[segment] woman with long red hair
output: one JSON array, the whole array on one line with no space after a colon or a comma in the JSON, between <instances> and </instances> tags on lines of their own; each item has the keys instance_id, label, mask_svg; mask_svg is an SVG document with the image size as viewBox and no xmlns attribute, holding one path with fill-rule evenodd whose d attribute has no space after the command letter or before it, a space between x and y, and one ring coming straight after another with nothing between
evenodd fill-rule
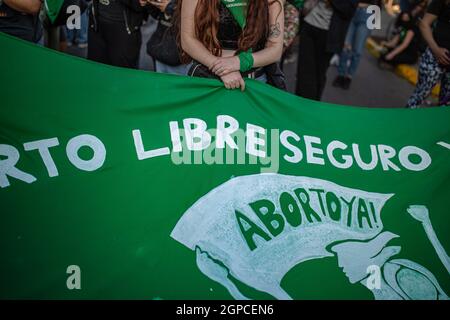
<instances>
[{"instance_id":1,"label":"woman with long red hair","mask_svg":"<svg viewBox=\"0 0 450 320\"><path fill-rule=\"evenodd\" d=\"M192 60L193 65L188 75L220 78L228 89L245 89L244 78L255 78L263 81L267 81L279 87L283 77L276 66L276 62L280 60L283 47L284 17L283 10L284 0L190 0L180 1L179 10L179 42L185 62Z\"/></svg>"}]
</instances>

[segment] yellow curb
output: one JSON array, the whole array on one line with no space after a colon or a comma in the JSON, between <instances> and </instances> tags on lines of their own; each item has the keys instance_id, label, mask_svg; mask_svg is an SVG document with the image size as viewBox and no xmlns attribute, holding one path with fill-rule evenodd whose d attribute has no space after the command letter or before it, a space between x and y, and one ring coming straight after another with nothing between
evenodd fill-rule
<instances>
[{"instance_id":1,"label":"yellow curb","mask_svg":"<svg viewBox=\"0 0 450 320\"><path fill-rule=\"evenodd\" d=\"M405 79L413 85L416 86L418 79L418 72L416 68L410 65L402 64L395 67L395 73L399 76ZM373 39L369 37L366 43L366 47L371 55L378 59L380 56L381 46L378 45ZM440 89L440 85L438 84L432 89L432 95L436 97L439 96Z\"/></svg>"},{"instance_id":2,"label":"yellow curb","mask_svg":"<svg viewBox=\"0 0 450 320\"><path fill-rule=\"evenodd\" d=\"M381 46L380 46L370 37L369 37L366 42L366 47L370 54L376 58L378 59L380 56Z\"/></svg>"}]
</instances>

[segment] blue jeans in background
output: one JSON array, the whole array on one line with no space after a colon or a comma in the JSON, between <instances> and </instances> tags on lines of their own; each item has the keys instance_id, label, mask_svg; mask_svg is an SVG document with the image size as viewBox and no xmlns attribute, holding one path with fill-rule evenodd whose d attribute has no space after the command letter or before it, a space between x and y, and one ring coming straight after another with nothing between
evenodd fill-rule
<instances>
[{"instance_id":1,"label":"blue jeans in background","mask_svg":"<svg viewBox=\"0 0 450 320\"><path fill-rule=\"evenodd\" d=\"M340 55L338 70L340 76L348 76L352 77L355 73L358 67L363 49L371 31L367 26L367 20L371 15L365 10L368 8L358 8L352 20L347 33L344 48Z\"/></svg>"},{"instance_id":2,"label":"blue jeans in background","mask_svg":"<svg viewBox=\"0 0 450 320\"><path fill-rule=\"evenodd\" d=\"M67 42L81 44L87 44L88 40L88 20L87 11L89 10L85 10L85 11L80 17L80 29L73 29L71 30L66 27Z\"/></svg>"}]
</instances>

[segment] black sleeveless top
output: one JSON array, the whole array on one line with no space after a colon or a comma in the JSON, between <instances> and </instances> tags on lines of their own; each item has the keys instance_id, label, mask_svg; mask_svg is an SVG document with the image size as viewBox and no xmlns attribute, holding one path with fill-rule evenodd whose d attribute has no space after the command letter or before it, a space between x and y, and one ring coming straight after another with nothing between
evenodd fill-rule
<instances>
[{"instance_id":1,"label":"black sleeveless top","mask_svg":"<svg viewBox=\"0 0 450 320\"><path fill-rule=\"evenodd\" d=\"M41 37L42 33L42 26L37 15L24 14L10 7L5 3L0 3L0 31L22 39L27 41L34 42L38 41Z\"/></svg>"},{"instance_id":2,"label":"black sleeveless top","mask_svg":"<svg viewBox=\"0 0 450 320\"><path fill-rule=\"evenodd\" d=\"M222 49L229 50L237 50L239 38L242 32L242 30L239 24L231 13L222 2L220 2L219 9L219 15L220 19L218 28L217 37ZM263 49L265 47L266 37L262 37L259 42L256 48L252 49L256 51Z\"/></svg>"}]
</instances>

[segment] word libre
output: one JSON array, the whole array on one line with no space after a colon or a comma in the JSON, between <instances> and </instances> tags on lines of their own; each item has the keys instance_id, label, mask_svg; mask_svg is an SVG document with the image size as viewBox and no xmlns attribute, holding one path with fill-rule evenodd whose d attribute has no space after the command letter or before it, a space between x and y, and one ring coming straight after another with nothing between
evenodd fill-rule
<instances>
[{"instance_id":1,"label":"word libre","mask_svg":"<svg viewBox=\"0 0 450 320\"><path fill-rule=\"evenodd\" d=\"M209 130L206 121L198 118L187 118L180 121L170 121L168 125L171 147L146 149L141 131L137 128L131 132L136 157L140 161L163 156L171 156L174 164L189 164L193 162L179 160L185 158L179 155L211 154L211 150L217 151L207 164L224 164L224 154L218 151L237 152L260 160L261 164L268 165L265 172L278 172L280 160L295 164L303 162L314 165L331 166L340 169L358 168L364 171L378 170L398 172L404 170L416 172L426 170L432 162L430 154L419 147L410 145L397 149L391 146L382 144L371 144L365 147L355 143L348 143L335 139L325 144L323 138L310 135L302 135L290 130L268 129L247 122L243 128L236 119L228 115L219 115L216 119L216 127ZM52 154L53 149L61 146L58 137L25 142L21 147L0 143L0 188L5 188L11 185L11 178L31 184L38 179L32 174L19 166L19 160L26 152L38 152L49 178L59 176L59 171ZM65 147L65 153L70 163L76 168L83 171L93 171L101 169L107 159L107 148L100 138L91 134L82 134L69 139ZM88 159L80 156L79 151L84 148L91 151ZM243 164L247 164L244 159Z\"/></svg>"}]
</instances>

